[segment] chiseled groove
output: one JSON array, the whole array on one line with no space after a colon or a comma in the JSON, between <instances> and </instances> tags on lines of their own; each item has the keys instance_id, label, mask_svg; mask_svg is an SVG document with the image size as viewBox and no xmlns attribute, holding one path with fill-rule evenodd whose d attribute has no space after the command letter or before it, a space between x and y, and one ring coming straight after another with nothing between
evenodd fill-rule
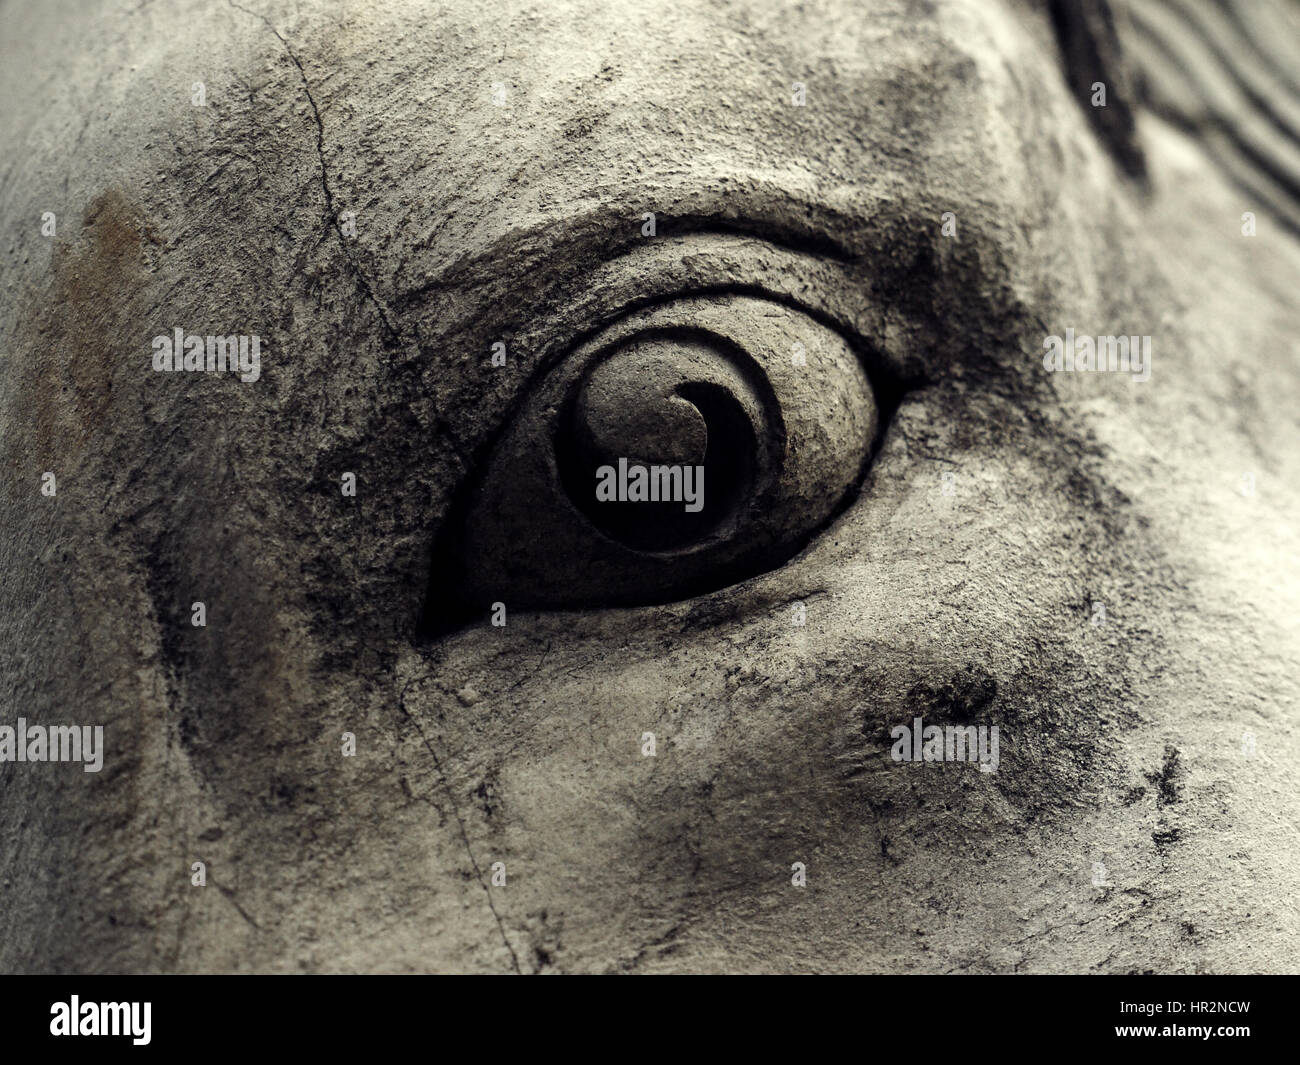
<instances>
[{"instance_id":1,"label":"chiseled groove","mask_svg":"<svg viewBox=\"0 0 1300 1065\"><path fill-rule=\"evenodd\" d=\"M1192 28L1254 106L1283 131L1291 142L1300 142L1300 95L1242 52L1251 46L1219 8L1187 0L1170 0L1178 9L1186 24Z\"/></svg>"},{"instance_id":2,"label":"chiseled groove","mask_svg":"<svg viewBox=\"0 0 1300 1065\"><path fill-rule=\"evenodd\" d=\"M1145 38L1148 45L1165 54L1182 76L1182 83L1192 90L1202 107L1203 115L1231 139L1242 153L1293 195L1300 199L1300 148L1276 126L1268 122L1244 100L1243 96L1219 71L1217 77L1208 74L1210 53L1194 39L1183 37L1178 40L1163 27L1154 28L1145 22L1145 16L1134 11L1135 27ZM1191 77L1187 71L1194 71L1202 76L1198 79ZM1196 115L1183 116L1195 122Z\"/></svg>"},{"instance_id":3,"label":"chiseled groove","mask_svg":"<svg viewBox=\"0 0 1300 1065\"><path fill-rule=\"evenodd\" d=\"M1209 40L1206 25L1190 18L1183 2L1175 9L1167 3L1134 2L1130 9L1130 24L1140 46L1133 50L1141 58L1154 108L1176 124L1200 134L1209 154L1235 184L1252 195L1293 231L1300 231L1300 145L1294 128L1282 118L1276 106L1261 106L1259 91L1238 68L1250 60ZM1290 102L1290 94L1284 86L1276 86L1278 96Z\"/></svg>"},{"instance_id":4,"label":"chiseled groove","mask_svg":"<svg viewBox=\"0 0 1300 1065\"><path fill-rule=\"evenodd\" d=\"M1297 79L1297 73L1300 69L1300 49L1292 48L1289 54L1278 49L1279 42L1285 43L1300 37L1300 26L1287 24L1285 12L1274 8L1272 15L1273 25L1261 25L1260 10L1272 6L1260 0L1225 0L1223 7L1229 18L1234 22L1277 77L1291 86L1293 92L1300 92L1300 83Z\"/></svg>"},{"instance_id":5,"label":"chiseled groove","mask_svg":"<svg viewBox=\"0 0 1300 1065\"><path fill-rule=\"evenodd\" d=\"M1286 192L1259 170L1243 158L1233 146L1231 140L1214 124L1185 118L1181 112L1176 111L1165 115L1166 119L1195 139L1204 140L1207 154L1216 168L1231 183L1251 199L1243 206L1249 209L1260 207L1271 212L1288 229L1300 236L1300 209L1295 206Z\"/></svg>"},{"instance_id":6,"label":"chiseled groove","mask_svg":"<svg viewBox=\"0 0 1300 1065\"><path fill-rule=\"evenodd\" d=\"M1279 218L1285 226L1300 235L1300 209L1284 187L1279 186L1244 155L1214 117L1206 112L1175 107L1161 110L1167 120L1203 142L1208 155L1231 182L1251 197L1253 205L1261 205ZM1168 61L1154 49L1149 55L1148 66L1168 65ZM1165 73L1169 80L1179 80L1182 74L1170 66ZM1167 80L1162 87L1167 91L1172 91Z\"/></svg>"},{"instance_id":7,"label":"chiseled groove","mask_svg":"<svg viewBox=\"0 0 1300 1065\"><path fill-rule=\"evenodd\" d=\"M1257 204L1262 206L1276 216L1279 222L1297 236L1300 236L1300 206L1295 197L1247 162L1242 160L1239 154L1231 151L1231 144L1218 130L1211 130L1208 136L1213 147L1221 140L1221 151L1216 153L1216 158L1224 172L1244 192L1253 198L1246 206L1248 210Z\"/></svg>"},{"instance_id":8,"label":"chiseled groove","mask_svg":"<svg viewBox=\"0 0 1300 1065\"><path fill-rule=\"evenodd\" d=\"M1182 73L1185 83L1195 91L1199 99L1218 120L1234 122L1262 143L1279 143L1275 134L1285 132L1256 107L1240 86L1240 80L1194 29L1165 3L1134 4L1132 11L1134 26L1146 40L1167 53ZM1285 145L1292 148L1289 137Z\"/></svg>"}]
</instances>

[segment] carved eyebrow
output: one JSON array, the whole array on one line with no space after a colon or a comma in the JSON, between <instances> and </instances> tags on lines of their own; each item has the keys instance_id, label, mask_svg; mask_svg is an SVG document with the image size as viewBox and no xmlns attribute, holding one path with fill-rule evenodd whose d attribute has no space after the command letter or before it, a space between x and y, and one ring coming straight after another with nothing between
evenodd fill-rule
<instances>
[{"instance_id":1,"label":"carved eyebrow","mask_svg":"<svg viewBox=\"0 0 1300 1065\"><path fill-rule=\"evenodd\" d=\"M399 312L437 292L474 287L498 280L503 261L520 273L530 273L558 260L581 268L620 257L641 245L640 227L645 214L622 206L606 206L505 232L481 250L470 252L449 264L439 277L412 285L395 296L391 305ZM864 221L837 209L779 190L767 190L758 202L738 205L735 201L700 203L691 210L655 211L657 238L715 234L751 237L784 249L850 263L861 258L836 234L858 229Z\"/></svg>"}]
</instances>

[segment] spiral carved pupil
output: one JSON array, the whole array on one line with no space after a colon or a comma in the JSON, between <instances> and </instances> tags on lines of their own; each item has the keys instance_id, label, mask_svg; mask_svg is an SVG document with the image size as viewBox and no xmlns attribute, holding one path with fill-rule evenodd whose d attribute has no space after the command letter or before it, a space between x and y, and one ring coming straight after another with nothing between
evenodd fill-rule
<instances>
[{"instance_id":1,"label":"spiral carved pupil","mask_svg":"<svg viewBox=\"0 0 1300 1065\"><path fill-rule=\"evenodd\" d=\"M598 362L578 384L563 421L556 454L567 495L594 526L611 538L636 550L664 552L692 548L729 534L744 514L756 481L768 468L766 406L739 368L711 340L678 333L637 338Z\"/></svg>"}]
</instances>

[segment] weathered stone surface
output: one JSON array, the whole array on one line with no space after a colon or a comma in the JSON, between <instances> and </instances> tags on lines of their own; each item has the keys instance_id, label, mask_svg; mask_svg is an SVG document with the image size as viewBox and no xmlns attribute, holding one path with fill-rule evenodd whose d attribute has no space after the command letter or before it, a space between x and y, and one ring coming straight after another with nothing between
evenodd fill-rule
<instances>
[{"instance_id":1,"label":"weathered stone surface","mask_svg":"<svg viewBox=\"0 0 1300 1065\"><path fill-rule=\"evenodd\" d=\"M1118 62L1112 49L1072 47L1066 73L1053 18L1029 2L636 4L176 2L0 7L0 293L0 719L106 725L106 767L0 764L0 969L24 971L509 970L1225 971L1294 969L1300 631L1296 237L1211 164L1197 136L1133 105L1137 126L1089 122L1083 64ZM619 609L521 610L438 628L444 536L470 483L532 388L575 344L634 308L701 293L747 292L805 309L876 357L901 389L860 491L805 549L780 566L687 600ZM1000 771L890 761L890 728L916 716L1002 728ZM174 330L262 337L261 378L152 371L150 341ZM1044 372L1043 337L1064 333L1153 336L1153 378ZM807 888L791 887L791 863L807 863ZM557 567L583 564L556 542ZM1099 860L1114 887L1091 884Z\"/></svg>"}]
</instances>

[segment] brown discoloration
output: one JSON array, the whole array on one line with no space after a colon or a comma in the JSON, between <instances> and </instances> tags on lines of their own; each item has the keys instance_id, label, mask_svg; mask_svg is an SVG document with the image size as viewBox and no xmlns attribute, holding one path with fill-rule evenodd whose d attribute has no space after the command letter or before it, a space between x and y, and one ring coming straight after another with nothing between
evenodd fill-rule
<instances>
[{"instance_id":1,"label":"brown discoloration","mask_svg":"<svg viewBox=\"0 0 1300 1065\"><path fill-rule=\"evenodd\" d=\"M77 237L54 244L50 285L27 298L19 331L19 386L14 391L15 408L10 423L25 433L17 450L45 468L57 468L80 455L89 439L104 426L116 394L122 392L118 376L137 353L142 361L148 348L139 301L144 270L142 242L156 239L130 200L118 190L108 190L95 197L85 208ZM137 336L141 339L138 353L130 343Z\"/></svg>"}]
</instances>

